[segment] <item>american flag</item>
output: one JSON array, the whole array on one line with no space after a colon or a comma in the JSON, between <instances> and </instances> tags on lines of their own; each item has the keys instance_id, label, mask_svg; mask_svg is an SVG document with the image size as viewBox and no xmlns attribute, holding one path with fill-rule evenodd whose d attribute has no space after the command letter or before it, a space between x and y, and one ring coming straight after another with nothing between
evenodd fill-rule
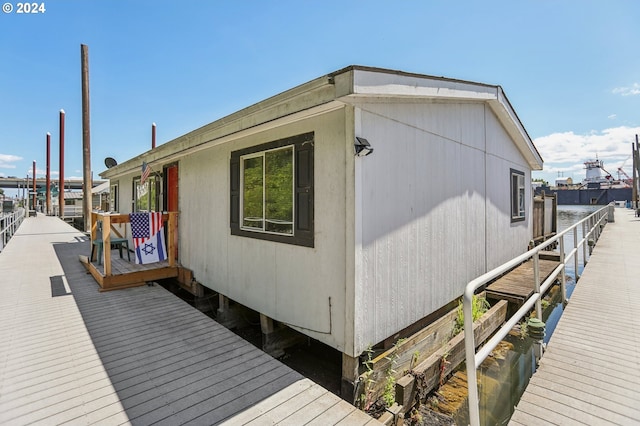
<instances>
[{"instance_id":1,"label":"american flag","mask_svg":"<svg viewBox=\"0 0 640 426\"><path fill-rule=\"evenodd\" d=\"M141 180L141 184L145 184L144 183L149 176L149 175L151 171L151 167L145 162L143 162L142 165L142 171Z\"/></svg>"},{"instance_id":2,"label":"american flag","mask_svg":"<svg viewBox=\"0 0 640 426\"><path fill-rule=\"evenodd\" d=\"M140 212L130 214L130 219L132 234L135 250L136 263L141 264L157 262L162 261L167 259L167 254L164 233L162 216L162 212Z\"/></svg>"}]
</instances>

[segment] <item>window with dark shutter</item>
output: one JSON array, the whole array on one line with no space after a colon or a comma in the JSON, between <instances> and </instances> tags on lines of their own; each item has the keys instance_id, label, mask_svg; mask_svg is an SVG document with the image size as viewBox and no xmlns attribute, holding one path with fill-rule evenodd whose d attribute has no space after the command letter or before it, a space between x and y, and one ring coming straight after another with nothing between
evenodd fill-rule
<instances>
[{"instance_id":1,"label":"window with dark shutter","mask_svg":"<svg viewBox=\"0 0 640 426\"><path fill-rule=\"evenodd\" d=\"M230 163L230 234L309 247L314 247L314 216L313 163L314 133L307 133L232 152Z\"/></svg>"},{"instance_id":2,"label":"window with dark shutter","mask_svg":"<svg viewBox=\"0 0 640 426\"><path fill-rule=\"evenodd\" d=\"M511 222L524 221L526 217L525 216L525 173L514 169L510 169L511 197Z\"/></svg>"}]
</instances>

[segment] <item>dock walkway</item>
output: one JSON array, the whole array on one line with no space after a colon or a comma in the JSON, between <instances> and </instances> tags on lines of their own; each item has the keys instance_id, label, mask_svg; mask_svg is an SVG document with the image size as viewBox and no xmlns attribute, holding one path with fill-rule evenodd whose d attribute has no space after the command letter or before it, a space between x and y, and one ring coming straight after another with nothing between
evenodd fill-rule
<instances>
[{"instance_id":1,"label":"dock walkway","mask_svg":"<svg viewBox=\"0 0 640 426\"><path fill-rule=\"evenodd\" d=\"M640 425L640 221L629 209L616 209L615 222L607 224L601 236L541 359L539 367L531 379L510 421L510 425L536 425L545 424L568 425Z\"/></svg>"},{"instance_id":2,"label":"dock walkway","mask_svg":"<svg viewBox=\"0 0 640 426\"><path fill-rule=\"evenodd\" d=\"M97 284L77 258L89 253L89 241L84 235L57 218L40 215L26 219L0 256L0 425L47 424L169 425L262 424L375 425L377 421L258 349L159 286L143 287L100 293Z\"/></svg>"}]
</instances>

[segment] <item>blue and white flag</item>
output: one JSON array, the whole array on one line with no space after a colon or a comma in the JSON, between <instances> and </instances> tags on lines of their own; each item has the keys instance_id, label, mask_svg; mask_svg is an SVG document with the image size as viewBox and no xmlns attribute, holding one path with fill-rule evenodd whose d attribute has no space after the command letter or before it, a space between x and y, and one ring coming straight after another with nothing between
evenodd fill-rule
<instances>
[{"instance_id":1,"label":"blue and white flag","mask_svg":"<svg viewBox=\"0 0 640 426\"><path fill-rule=\"evenodd\" d=\"M162 216L162 212L143 212L139 213L131 213L129 216L135 250L135 264L144 264L162 261L167 259L167 253L164 235L164 230Z\"/></svg>"}]
</instances>

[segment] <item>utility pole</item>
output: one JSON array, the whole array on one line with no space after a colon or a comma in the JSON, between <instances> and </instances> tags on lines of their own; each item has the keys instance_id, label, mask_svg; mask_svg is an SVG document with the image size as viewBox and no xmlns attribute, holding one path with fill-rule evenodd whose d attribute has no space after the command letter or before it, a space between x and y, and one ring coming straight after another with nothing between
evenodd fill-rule
<instances>
[{"instance_id":1,"label":"utility pole","mask_svg":"<svg viewBox=\"0 0 640 426\"><path fill-rule=\"evenodd\" d=\"M65 111L61 109L59 115L59 180L59 217L64 219L64 153L65 119Z\"/></svg>"},{"instance_id":2,"label":"utility pole","mask_svg":"<svg viewBox=\"0 0 640 426\"><path fill-rule=\"evenodd\" d=\"M640 156L638 139L638 135L636 134L636 139L635 146L632 142L633 166L633 187L632 192L634 209L638 210L638 178L640 178Z\"/></svg>"},{"instance_id":3,"label":"utility pole","mask_svg":"<svg viewBox=\"0 0 640 426\"><path fill-rule=\"evenodd\" d=\"M36 162L37 161L33 160L33 189L32 206L34 213L34 215L37 215L36 202L37 187L36 186Z\"/></svg>"},{"instance_id":4,"label":"utility pole","mask_svg":"<svg viewBox=\"0 0 640 426\"><path fill-rule=\"evenodd\" d=\"M83 138L83 214L84 218L83 222L85 231L90 231L91 227L92 193L91 163L90 148L90 116L89 93L89 76L88 49L87 45L81 44L81 59L82 93L82 116Z\"/></svg>"},{"instance_id":5,"label":"utility pole","mask_svg":"<svg viewBox=\"0 0 640 426\"><path fill-rule=\"evenodd\" d=\"M50 216L51 212L51 197L50 182L51 184L50 177L50 154L51 134L47 131L46 138L46 184L45 182L46 188L45 187L46 195L46 201L45 214Z\"/></svg>"}]
</instances>

